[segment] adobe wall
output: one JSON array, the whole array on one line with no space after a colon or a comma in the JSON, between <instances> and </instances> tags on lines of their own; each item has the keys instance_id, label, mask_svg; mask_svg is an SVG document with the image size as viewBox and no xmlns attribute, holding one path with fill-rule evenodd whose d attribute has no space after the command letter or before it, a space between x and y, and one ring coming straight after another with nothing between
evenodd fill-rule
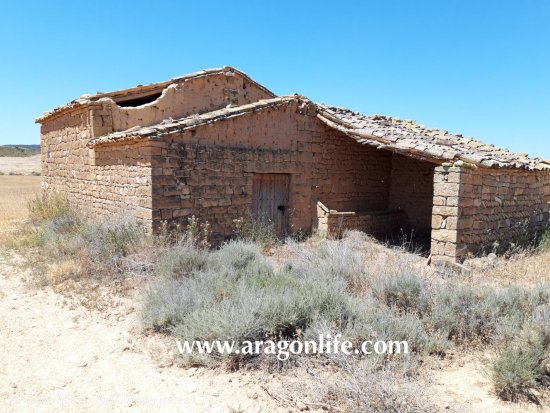
<instances>
[{"instance_id":1,"label":"adobe wall","mask_svg":"<svg viewBox=\"0 0 550 413\"><path fill-rule=\"evenodd\" d=\"M469 255L492 251L494 247L501 249L507 248L510 243L521 241L538 231L548 228L550 205L550 173L546 171L527 171L507 169L484 169L465 165L461 166L443 166L436 168L434 206L432 228L432 254L445 257L453 257L460 261Z\"/></svg>"},{"instance_id":2,"label":"adobe wall","mask_svg":"<svg viewBox=\"0 0 550 413\"><path fill-rule=\"evenodd\" d=\"M91 138L90 115L88 108L81 108L72 111L63 116L58 116L45 121L41 128L41 144L43 187L45 191L63 194L73 206L88 216L132 215L145 222L150 222L152 218L151 209L151 167L144 155L150 151L146 143L120 145L105 152L99 149L95 151L86 147L87 142Z\"/></svg>"},{"instance_id":3,"label":"adobe wall","mask_svg":"<svg viewBox=\"0 0 550 413\"><path fill-rule=\"evenodd\" d=\"M103 98L97 101L92 107L93 133L95 137L118 131L123 131L136 126L149 126L157 124L169 118L178 119L224 108L230 105L242 105L255 102L261 99L268 99L274 96L248 79L235 72L228 71L223 73L187 79L173 83L165 88L159 98L153 102L137 107L129 107L119 106L110 98Z\"/></svg>"},{"instance_id":4,"label":"adobe wall","mask_svg":"<svg viewBox=\"0 0 550 413\"><path fill-rule=\"evenodd\" d=\"M389 209L404 211L407 215L410 227L414 231L414 235L429 235L431 231L432 213L434 185L434 169L436 165L425 161L418 160L398 154L393 154L391 168L391 183L389 197Z\"/></svg>"},{"instance_id":5,"label":"adobe wall","mask_svg":"<svg viewBox=\"0 0 550 413\"><path fill-rule=\"evenodd\" d=\"M347 137L328 128L318 120L313 106L301 105L295 102L277 109L266 109L252 115L236 117L191 130L170 134L160 142L159 155L153 156L153 214L156 225L163 221L185 223L189 216L194 215L211 224L214 243L232 236L235 228L234 219L249 217L252 203L252 178L254 173L290 173L290 191L291 229L308 231L317 225L316 203L319 199L331 205L343 205L347 208L360 209L386 209L388 200L391 155L359 144Z\"/></svg>"}]
</instances>

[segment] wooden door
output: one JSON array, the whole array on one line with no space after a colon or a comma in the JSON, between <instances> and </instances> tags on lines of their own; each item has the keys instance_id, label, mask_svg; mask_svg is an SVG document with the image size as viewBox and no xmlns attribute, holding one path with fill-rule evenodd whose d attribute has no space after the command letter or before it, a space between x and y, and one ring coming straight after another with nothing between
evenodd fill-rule
<instances>
[{"instance_id":1,"label":"wooden door","mask_svg":"<svg viewBox=\"0 0 550 413\"><path fill-rule=\"evenodd\" d=\"M254 219L264 223L272 224L278 237L284 237L288 234L289 214L289 189L290 175L286 174L255 174L253 178L253 190L252 211Z\"/></svg>"}]
</instances>

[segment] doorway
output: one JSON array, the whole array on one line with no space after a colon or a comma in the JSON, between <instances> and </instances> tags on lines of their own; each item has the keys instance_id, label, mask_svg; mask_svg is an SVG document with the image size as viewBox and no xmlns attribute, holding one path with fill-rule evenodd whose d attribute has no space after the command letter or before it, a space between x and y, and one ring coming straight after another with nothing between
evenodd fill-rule
<instances>
[{"instance_id":1,"label":"doorway","mask_svg":"<svg viewBox=\"0 0 550 413\"><path fill-rule=\"evenodd\" d=\"M252 214L254 219L268 225L272 225L277 236L282 238L288 235L289 221L289 194L290 174L278 174L268 173L266 174L254 174L253 179Z\"/></svg>"}]
</instances>

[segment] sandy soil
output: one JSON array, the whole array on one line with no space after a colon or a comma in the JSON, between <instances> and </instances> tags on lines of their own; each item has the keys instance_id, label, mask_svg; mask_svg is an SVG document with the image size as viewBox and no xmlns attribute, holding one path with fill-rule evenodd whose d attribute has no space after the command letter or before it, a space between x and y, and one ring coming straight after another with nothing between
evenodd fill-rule
<instances>
[{"instance_id":1,"label":"sandy soil","mask_svg":"<svg viewBox=\"0 0 550 413\"><path fill-rule=\"evenodd\" d=\"M29 175L33 173L40 173L41 169L40 160L42 155L36 155L28 157L0 157L0 174L14 174Z\"/></svg>"},{"instance_id":2,"label":"sandy soil","mask_svg":"<svg viewBox=\"0 0 550 413\"><path fill-rule=\"evenodd\" d=\"M155 336L144 336L140 328L136 310L125 305L108 314L96 312L72 305L62 296L48 289L34 289L25 282L27 277L16 263L19 259L11 253L0 253L0 349L0 411L40 411L44 412L65 411L79 412L98 411L123 411L150 412L167 410L185 412L295 412L300 403L287 403L276 394L294 394L293 401L308 400L307 384L299 388L308 377L298 369L290 374L270 374L265 371L241 371L233 373L224 371L203 369L184 369L173 364L175 348L171 342ZM516 404L499 401L492 390L487 372L489 355L455 355L432 371L428 392L440 411L505 413L520 412L550 412L549 408L528 403Z\"/></svg>"},{"instance_id":3,"label":"sandy soil","mask_svg":"<svg viewBox=\"0 0 550 413\"><path fill-rule=\"evenodd\" d=\"M281 407L260 385L275 379L264 372L222 373L210 370L184 369L174 366L159 367L167 361L154 362L150 355L154 352L171 352L156 340L148 340L140 334L136 313L120 316L113 320L80 308L69 309L61 296L51 291L29 289L21 278L20 270L11 265L5 254L0 259L0 346L0 411L7 411L79 412L90 411L129 411L229 412L233 411L256 412L289 412L288 408Z\"/></svg>"},{"instance_id":4,"label":"sandy soil","mask_svg":"<svg viewBox=\"0 0 550 413\"><path fill-rule=\"evenodd\" d=\"M540 394L540 405L528 402L514 403L501 401L496 396L491 385L489 367L492 354L481 354L456 354L453 361L442 363L442 367L434 372L432 378L432 396L439 406L444 407L448 406L462 412L518 413L516 412L533 413L550 412L547 400L543 400Z\"/></svg>"}]
</instances>

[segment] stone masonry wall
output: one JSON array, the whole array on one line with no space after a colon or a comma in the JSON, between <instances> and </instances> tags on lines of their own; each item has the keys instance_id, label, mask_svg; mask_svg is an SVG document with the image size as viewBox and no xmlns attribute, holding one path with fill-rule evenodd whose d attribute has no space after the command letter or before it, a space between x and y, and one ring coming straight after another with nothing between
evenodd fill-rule
<instances>
[{"instance_id":1,"label":"stone masonry wall","mask_svg":"<svg viewBox=\"0 0 550 413\"><path fill-rule=\"evenodd\" d=\"M362 231L374 236L386 236L399 233L404 228L408 227L408 219L405 211L394 211L388 210L384 211L358 212L340 212L326 208L322 203L318 203L318 232L321 236L325 236L331 238L338 238L342 236L345 230L352 229Z\"/></svg>"},{"instance_id":2,"label":"stone masonry wall","mask_svg":"<svg viewBox=\"0 0 550 413\"><path fill-rule=\"evenodd\" d=\"M303 102L293 103L223 120L167 135L159 139L100 145L91 150L85 145L105 124L97 115L97 106L77 108L47 119L42 126L43 189L64 194L74 206L89 216L134 216L150 227L165 221L186 223L191 214L211 223L214 241L222 241L233 234L235 219L248 216L252 202L252 179L255 173L284 173L290 175L290 199L292 229L309 230L318 226L317 202L321 201L330 209L356 213L349 222L362 226L363 211L401 210L405 212L413 226L424 228L430 212L430 177L433 169L432 252L433 256L462 260L469 254L476 254L498 243L503 247L528 233L549 226L550 172L475 168L465 164L436 166L362 145L331 129L317 119L314 107Z\"/></svg>"},{"instance_id":3,"label":"stone masonry wall","mask_svg":"<svg viewBox=\"0 0 550 413\"><path fill-rule=\"evenodd\" d=\"M165 136L153 158L153 216L157 225L163 221L184 223L192 214L210 222L214 241L220 241L232 235L235 227L233 220L249 216L252 203L252 178L255 173L290 173L290 208L292 229L309 230L317 225L316 201L326 199L329 204L339 204L363 210L386 208L389 189L389 169L392 155L363 146L328 128L318 120L312 107L294 103L277 109L267 109L257 113L228 119L194 129Z\"/></svg>"},{"instance_id":4,"label":"stone masonry wall","mask_svg":"<svg viewBox=\"0 0 550 413\"><path fill-rule=\"evenodd\" d=\"M495 247L505 248L512 242L516 242L533 235L536 231L548 228L550 205L550 173L546 171L501 170L476 168L464 166L443 166L436 168L434 195L434 203L432 227L432 254L439 256L454 257L460 261L470 255L490 251Z\"/></svg>"},{"instance_id":5,"label":"stone masonry wall","mask_svg":"<svg viewBox=\"0 0 550 413\"><path fill-rule=\"evenodd\" d=\"M462 229L467 223L458 221L459 213L460 175L460 168L449 166L437 166L434 171L434 191L432 217L431 254L435 257L444 257L454 260L457 255L458 229Z\"/></svg>"},{"instance_id":6,"label":"stone masonry wall","mask_svg":"<svg viewBox=\"0 0 550 413\"><path fill-rule=\"evenodd\" d=\"M312 165L312 184L316 198L331 209L348 212L387 210L389 202L391 165L392 154L386 151L375 149L365 145L358 144L345 135L324 127L311 148L313 154Z\"/></svg>"},{"instance_id":7,"label":"stone masonry wall","mask_svg":"<svg viewBox=\"0 0 550 413\"><path fill-rule=\"evenodd\" d=\"M108 116L109 110L102 112L96 103L46 120L42 126L44 189L65 194L70 202L89 216L127 215L149 222L182 222L192 215L210 221L215 237L222 240L232 234L234 227L233 220L248 215L251 204L252 180L253 173L285 173L291 175L290 184L291 222L294 229L309 230L317 225L315 205L321 198L331 205L359 211L385 209L388 202L391 154L361 145L322 124L316 117L314 107L295 103L283 108L264 110L249 116L236 117L194 129L172 134L159 140L100 145L90 150L86 145L93 136L109 129L99 113Z\"/></svg>"},{"instance_id":8,"label":"stone masonry wall","mask_svg":"<svg viewBox=\"0 0 550 413\"><path fill-rule=\"evenodd\" d=\"M436 165L425 161L422 161L396 154L393 154L392 158L391 179L391 187L389 197L389 210L400 210L405 212L408 218L409 224L415 235L429 235L431 230L433 198L434 184L434 169Z\"/></svg>"},{"instance_id":9,"label":"stone masonry wall","mask_svg":"<svg viewBox=\"0 0 550 413\"><path fill-rule=\"evenodd\" d=\"M475 253L495 247L502 249L508 247L511 242L524 242L537 231L545 229L549 227L550 197L550 171L516 171L461 168L460 184L461 188L459 203L460 212L459 219L462 223L458 237L458 248L459 256L469 253Z\"/></svg>"},{"instance_id":10,"label":"stone masonry wall","mask_svg":"<svg viewBox=\"0 0 550 413\"><path fill-rule=\"evenodd\" d=\"M56 117L45 122L41 127L43 189L49 192L64 194L73 206L88 216L96 216L133 215L144 222L151 222L151 169L147 156L150 151L147 143L134 143L111 148L107 151L88 149L86 145L91 136L91 125L90 114L87 108L82 108L60 117Z\"/></svg>"}]
</instances>

